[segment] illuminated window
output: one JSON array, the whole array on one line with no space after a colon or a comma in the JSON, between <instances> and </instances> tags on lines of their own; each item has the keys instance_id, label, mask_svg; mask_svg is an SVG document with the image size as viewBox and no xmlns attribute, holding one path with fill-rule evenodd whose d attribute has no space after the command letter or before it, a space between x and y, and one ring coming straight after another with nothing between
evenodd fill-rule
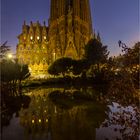
<instances>
[{"instance_id":1,"label":"illuminated window","mask_svg":"<svg viewBox=\"0 0 140 140\"><path fill-rule=\"evenodd\" d=\"M41 119L37 120L40 122L38 123L41 123Z\"/></svg>"},{"instance_id":2,"label":"illuminated window","mask_svg":"<svg viewBox=\"0 0 140 140\"><path fill-rule=\"evenodd\" d=\"M31 36L30 39L33 40L33 36Z\"/></svg>"},{"instance_id":3,"label":"illuminated window","mask_svg":"<svg viewBox=\"0 0 140 140\"><path fill-rule=\"evenodd\" d=\"M38 41L40 39L38 35L37 38Z\"/></svg>"},{"instance_id":4,"label":"illuminated window","mask_svg":"<svg viewBox=\"0 0 140 140\"><path fill-rule=\"evenodd\" d=\"M32 119L32 123L35 123L34 119L33 121Z\"/></svg>"}]
</instances>

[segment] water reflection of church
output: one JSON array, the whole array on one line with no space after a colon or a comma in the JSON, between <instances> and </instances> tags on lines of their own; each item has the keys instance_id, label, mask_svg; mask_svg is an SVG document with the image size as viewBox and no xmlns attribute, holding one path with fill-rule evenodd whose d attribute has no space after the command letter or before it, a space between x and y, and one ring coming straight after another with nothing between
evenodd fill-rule
<instances>
[{"instance_id":1,"label":"water reflection of church","mask_svg":"<svg viewBox=\"0 0 140 140\"><path fill-rule=\"evenodd\" d=\"M40 25L39 20L36 24L31 22L29 26L24 22L23 26L22 27L22 32L18 37L19 41L17 47L17 57L20 63L27 64L28 64L31 72L32 77L33 76L42 75L42 76L47 74L47 70L48 66L49 65L56 59L62 57L70 57L75 59L79 59L83 57L85 44L88 42L92 35L92 24L91 20L90 9L89 0L51 0L50 15L48 26L47 27L44 21L44 25Z\"/></svg>"},{"instance_id":2,"label":"water reflection of church","mask_svg":"<svg viewBox=\"0 0 140 140\"><path fill-rule=\"evenodd\" d=\"M99 126L105 118L105 112L103 108L98 109L98 113L97 110L96 106L93 106L92 111L88 109L86 105L80 105L72 106L74 107L68 109L64 108L59 105L55 105L52 101L48 99L47 94L51 92L47 89L41 89L43 90L34 91L34 94L32 91L31 98L31 102L28 109L21 109L20 114L19 112L20 124L24 127L26 140L27 139L42 139L48 139L46 138L53 140L74 140L81 139L79 140L95 139L96 132L95 128L99 127Z\"/></svg>"}]
</instances>

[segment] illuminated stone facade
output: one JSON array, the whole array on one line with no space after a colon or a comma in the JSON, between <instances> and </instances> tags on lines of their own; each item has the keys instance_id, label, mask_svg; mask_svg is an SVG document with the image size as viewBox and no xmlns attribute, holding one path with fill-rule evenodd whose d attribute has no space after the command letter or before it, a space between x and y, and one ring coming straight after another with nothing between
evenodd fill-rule
<instances>
[{"instance_id":1,"label":"illuminated stone facade","mask_svg":"<svg viewBox=\"0 0 140 140\"><path fill-rule=\"evenodd\" d=\"M22 33L18 36L19 42L17 46L17 59L18 57L20 63L28 64L31 71L31 75L33 76L42 75L47 75L47 71L48 65L49 65L56 59L62 57L70 57L74 59L79 59L83 57L85 44L88 42L92 35L92 24L91 20L90 9L89 0L51 0L50 16L49 21L48 27L46 27L45 22L43 26L38 22L37 23L33 23L31 22L29 27L24 21L23 29L22 27Z\"/></svg>"}]
</instances>

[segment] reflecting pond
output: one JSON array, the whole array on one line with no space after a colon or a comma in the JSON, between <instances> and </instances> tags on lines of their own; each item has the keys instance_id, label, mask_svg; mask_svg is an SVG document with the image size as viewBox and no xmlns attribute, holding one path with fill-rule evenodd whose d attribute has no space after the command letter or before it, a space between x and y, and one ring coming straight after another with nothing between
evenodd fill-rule
<instances>
[{"instance_id":1,"label":"reflecting pond","mask_svg":"<svg viewBox=\"0 0 140 140\"><path fill-rule=\"evenodd\" d=\"M138 107L134 104L128 104L124 103L120 100L116 99L112 100L106 95L97 92L92 88L81 88L77 89L73 88L47 88L39 87L41 88L23 90L25 96L19 97L15 97L9 101L5 103L5 110L1 113L2 127L1 132L2 140L139 140L139 123L140 111Z\"/></svg>"}]
</instances>

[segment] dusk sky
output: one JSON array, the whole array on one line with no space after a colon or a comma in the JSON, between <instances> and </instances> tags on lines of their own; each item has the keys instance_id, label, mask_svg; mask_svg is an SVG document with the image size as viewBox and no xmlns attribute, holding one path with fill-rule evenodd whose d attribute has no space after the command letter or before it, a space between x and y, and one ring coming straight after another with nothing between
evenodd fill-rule
<instances>
[{"instance_id":1,"label":"dusk sky","mask_svg":"<svg viewBox=\"0 0 140 140\"><path fill-rule=\"evenodd\" d=\"M118 46L118 40L121 40L129 46L129 47L133 45L139 40L140 40L139 19L139 7L140 5L139 0L90 0L92 19L93 25L93 29L95 29L95 31L99 31L102 38L103 45L107 45L110 52L110 55L117 55L121 52ZM26 20L26 23L30 24L30 21L36 22L38 19L42 24L44 20L47 22L49 17L50 9L50 0L1 0L1 9L2 7L1 14L1 44L5 42L6 41L8 41L8 45L12 46L12 51L13 49L15 53L15 49L18 42L17 36L21 33L21 31L24 20Z\"/></svg>"}]
</instances>

